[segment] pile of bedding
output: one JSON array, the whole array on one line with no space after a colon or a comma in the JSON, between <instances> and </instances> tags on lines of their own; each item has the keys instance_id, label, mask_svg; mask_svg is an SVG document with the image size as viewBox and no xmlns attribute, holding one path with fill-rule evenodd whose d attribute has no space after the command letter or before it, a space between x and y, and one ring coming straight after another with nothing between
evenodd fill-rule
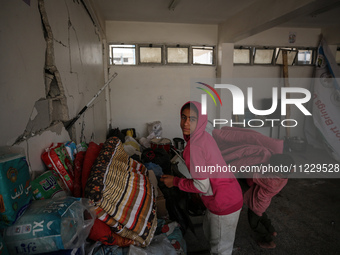
<instances>
[{"instance_id":1,"label":"pile of bedding","mask_svg":"<svg viewBox=\"0 0 340 255\"><path fill-rule=\"evenodd\" d=\"M153 188L149 179L146 175L148 172L144 165L129 157L125 151L121 141L117 137L109 138L104 144L103 147L93 165L86 184L84 195L95 203L97 218L108 225L119 235L135 241L139 243L143 246L149 245L156 229L157 223L155 200Z\"/></svg>"},{"instance_id":2,"label":"pile of bedding","mask_svg":"<svg viewBox=\"0 0 340 255\"><path fill-rule=\"evenodd\" d=\"M148 247L156 247L161 239L165 242L159 235L164 235L169 246L175 254L186 254L186 249L181 226L176 222L163 215L161 217L167 219L167 224L174 223L176 236L165 235L155 229L160 229L160 223L157 212L157 206L159 202L157 195L159 174L165 167L169 172L170 156L166 157L158 151L143 147L131 136L124 136L116 130L117 136L110 137L103 143L98 144L94 142L87 144L81 143L76 146L73 142L57 143L48 147L42 155L42 159L47 167L47 171L32 181L33 200L42 200L59 199L66 196L70 197L86 199L90 201L95 213L95 219L87 237L87 241L83 243L82 248L84 252L78 254L88 254L91 250L92 254L111 254L113 250L118 254L132 254L140 249L148 253ZM155 158L146 157L142 154L144 150L144 154L151 153L155 154Z\"/></svg>"}]
</instances>

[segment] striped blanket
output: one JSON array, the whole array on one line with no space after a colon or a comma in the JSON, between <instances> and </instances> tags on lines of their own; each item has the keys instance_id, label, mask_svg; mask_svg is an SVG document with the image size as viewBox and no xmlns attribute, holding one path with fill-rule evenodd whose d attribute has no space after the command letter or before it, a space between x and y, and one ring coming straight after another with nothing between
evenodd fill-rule
<instances>
[{"instance_id":1,"label":"striped blanket","mask_svg":"<svg viewBox=\"0 0 340 255\"><path fill-rule=\"evenodd\" d=\"M104 144L102 149L92 167L85 189L85 196L93 201L96 207L97 218L109 225L118 235L128 238L140 243L143 247L149 245L153 236L157 226L156 207L153 187L147 176L148 172L145 166L130 158L125 151L121 142L118 138L114 137L108 139Z\"/></svg>"}]
</instances>

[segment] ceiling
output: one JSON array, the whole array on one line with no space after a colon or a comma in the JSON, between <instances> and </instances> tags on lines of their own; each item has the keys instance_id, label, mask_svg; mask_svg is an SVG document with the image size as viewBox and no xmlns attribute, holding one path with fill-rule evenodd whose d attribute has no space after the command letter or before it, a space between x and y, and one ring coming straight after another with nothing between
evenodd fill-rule
<instances>
[{"instance_id":1,"label":"ceiling","mask_svg":"<svg viewBox=\"0 0 340 255\"><path fill-rule=\"evenodd\" d=\"M271 9L275 9L276 4L268 5L268 0L239 0L235 1L227 0L94 0L93 3L98 11L105 20L122 21L156 22L179 23L204 24L217 24L222 23L240 13L245 13L244 10L253 8L255 3L264 6L270 15ZM280 22L279 26L297 27L320 28L336 25L340 25L340 0L314 0L313 3L308 5L305 10L296 15L292 15ZM175 6L173 10L168 8L171 2L174 2ZM284 1L279 1L273 0L269 3L279 2L284 3ZM250 20L249 14L245 18Z\"/></svg>"}]
</instances>

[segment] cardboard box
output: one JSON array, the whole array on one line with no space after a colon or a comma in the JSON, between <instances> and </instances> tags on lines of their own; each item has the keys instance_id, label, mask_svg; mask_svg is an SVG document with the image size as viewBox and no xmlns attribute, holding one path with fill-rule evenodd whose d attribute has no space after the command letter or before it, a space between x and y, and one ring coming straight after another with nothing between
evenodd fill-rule
<instances>
[{"instance_id":1,"label":"cardboard box","mask_svg":"<svg viewBox=\"0 0 340 255\"><path fill-rule=\"evenodd\" d=\"M156 198L157 216L157 218L163 218L168 216L168 212L166 208L166 200L160 189L158 187L158 196Z\"/></svg>"}]
</instances>

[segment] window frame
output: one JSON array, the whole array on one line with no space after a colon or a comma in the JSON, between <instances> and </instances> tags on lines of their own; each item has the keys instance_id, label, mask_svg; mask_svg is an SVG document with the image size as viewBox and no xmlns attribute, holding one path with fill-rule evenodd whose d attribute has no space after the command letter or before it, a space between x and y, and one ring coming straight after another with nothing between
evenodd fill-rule
<instances>
[{"instance_id":1,"label":"window frame","mask_svg":"<svg viewBox=\"0 0 340 255\"><path fill-rule=\"evenodd\" d=\"M264 47L260 48L262 47L253 47L253 51L252 64L254 65L265 66L269 66L273 65L273 64L275 60L275 47L269 47L264 46ZM257 49L258 50L273 50L272 56L271 58L271 62L269 63L255 63L255 58Z\"/></svg>"},{"instance_id":2,"label":"window frame","mask_svg":"<svg viewBox=\"0 0 340 255\"><path fill-rule=\"evenodd\" d=\"M138 53L137 48L137 44L133 43L109 43L108 46L109 53L108 55L109 61L108 59L109 65L110 66L136 66L137 64L137 57ZM110 47L114 45L114 46L125 45L132 45L135 47L131 47L130 48L134 48L134 64L115 64L113 58L113 48L129 48L129 47Z\"/></svg>"},{"instance_id":3,"label":"window frame","mask_svg":"<svg viewBox=\"0 0 340 255\"><path fill-rule=\"evenodd\" d=\"M191 57L190 64L196 66L215 66L216 64L216 47L211 45L202 45L194 44L196 45L191 45L189 49L190 49L191 55ZM202 47L204 49L205 47L209 48L213 48L209 50L212 50L212 63L210 64L208 64L194 63L194 49L200 49L197 47Z\"/></svg>"},{"instance_id":4,"label":"window frame","mask_svg":"<svg viewBox=\"0 0 340 255\"><path fill-rule=\"evenodd\" d=\"M252 54L253 50L253 47L251 46L236 46L234 47L233 58L233 65L247 65L245 66L253 65L253 61L252 57L253 53ZM234 61L234 57L235 49L238 50L246 50L246 48L249 52L249 63L235 63Z\"/></svg>"},{"instance_id":5,"label":"window frame","mask_svg":"<svg viewBox=\"0 0 340 255\"><path fill-rule=\"evenodd\" d=\"M287 50L296 52L295 58L290 66L311 66L315 65L316 58L317 54L317 48L315 47L302 47L280 46L253 46L245 45L247 46L239 45L235 45L233 50L244 49L249 49L250 53L250 62L248 63L237 63L233 62L233 66L244 65L269 66L279 66L283 64L277 64L277 59L279 55L281 50L285 49ZM255 63L255 59L256 53L257 50L261 50L263 49L274 50L271 64L267 64ZM312 59L311 64L304 64L298 63L298 56L299 50L307 50L312 51L312 55L311 57Z\"/></svg>"},{"instance_id":6,"label":"window frame","mask_svg":"<svg viewBox=\"0 0 340 255\"><path fill-rule=\"evenodd\" d=\"M335 60L338 65L340 65L340 46L338 46L336 51L335 54ZM339 54L339 62L337 62L337 57Z\"/></svg>"},{"instance_id":7,"label":"window frame","mask_svg":"<svg viewBox=\"0 0 340 255\"><path fill-rule=\"evenodd\" d=\"M185 65L187 66L191 64L190 61L190 60L192 57L192 51L190 49L190 45L182 45L176 44L178 45L165 45L165 64L168 65ZM178 63L180 62L174 63L169 63L168 60L168 48L184 48L188 49L188 54L187 63Z\"/></svg>"},{"instance_id":8,"label":"window frame","mask_svg":"<svg viewBox=\"0 0 340 255\"><path fill-rule=\"evenodd\" d=\"M107 58L108 66L155 66L160 66L164 65L173 66L209 66L211 67L216 66L217 61L216 50L216 45L203 45L197 44L193 45L183 44L184 45L178 44L173 44L151 43L137 43L123 42L125 43L119 42L111 42L107 44L108 54ZM134 46L134 58L135 64L114 64L112 56L113 56L112 48L119 48L120 45L129 45ZM144 47L153 47L157 47L161 48L161 63L156 62L152 62L146 63L141 62L140 49ZM175 48L177 47L184 48L188 49L188 63L168 63L168 59L167 48ZM212 51L212 64L193 63L193 50L199 48L205 48ZM117 45L119 47L113 47Z\"/></svg>"},{"instance_id":9,"label":"window frame","mask_svg":"<svg viewBox=\"0 0 340 255\"><path fill-rule=\"evenodd\" d=\"M164 58L165 60L164 53L164 45L160 44L155 44L151 43L149 44L137 44L138 52L138 65L164 65ZM149 62L145 63L141 62L141 58L140 49L143 48L160 48L161 50L161 62Z\"/></svg>"},{"instance_id":10,"label":"window frame","mask_svg":"<svg viewBox=\"0 0 340 255\"><path fill-rule=\"evenodd\" d=\"M277 51L279 52L275 53L275 65L282 66L283 64L283 59L282 61L282 65L281 63L277 63L277 61L281 51L284 50L292 52L296 52L295 56L291 64L288 63L288 66L294 66L296 61L296 59L298 55L298 51L296 47L277 47L275 48L279 50Z\"/></svg>"},{"instance_id":11,"label":"window frame","mask_svg":"<svg viewBox=\"0 0 340 255\"><path fill-rule=\"evenodd\" d=\"M317 52L317 48L315 47L298 47L297 50L298 51L294 65L299 66L311 66L315 65L316 58ZM310 64L304 64L298 63L298 55L300 50L307 50L312 51L311 62Z\"/></svg>"}]
</instances>

